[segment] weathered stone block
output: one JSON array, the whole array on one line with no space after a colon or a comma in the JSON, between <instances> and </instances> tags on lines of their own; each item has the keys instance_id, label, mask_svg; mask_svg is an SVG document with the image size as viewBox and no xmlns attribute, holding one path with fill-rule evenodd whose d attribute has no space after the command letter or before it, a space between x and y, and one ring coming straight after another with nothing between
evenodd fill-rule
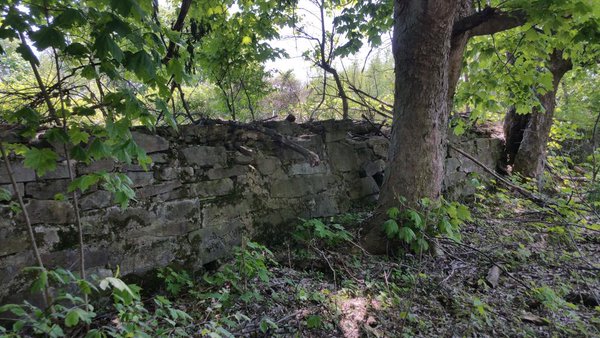
<instances>
[{"instance_id":1,"label":"weathered stone block","mask_svg":"<svg viewBox=\"0 0 600 338\"><path fill-rule=\"evenodd\" d=\"M46 223L51 224L67 224L73 222L74 218L74 213L72 205L69 203L64 201L46 200L30 200L26 206L32 224Z\"/></svg>"},{"instance_id":2,"label":"weathered stone block","mask_svg":"<svg viewBox=\"0 0 600 338\"><path fill-rule=\"evenodd\" d=\"M207 171L207 175L210 180L214 180L218 179L238 176L243 175L249 170L248 166L237 165L230 168L213 168Z\"/></svg>"},{"instance_id":3,"label":"weathered stone block","mask_svg":"<svg viewBox=\"0 0 600 338\"><path fill-rule=\"evenodd\" d=\"M237 203L233 204L223 205L212 204L208 204L203 208L202 213L202 223L203 227L212 227L226 223L229 223L232 219L242 218L247 215L250 211L250 204L246 201L242 200Z\"/></svg>"},{"instance_id":4,"label":"weathered stone block","mask_svg":"<svg viewBox=\"0 0 600 338\"><path fill-rule=\"evenodd\" d=\"M154 183L154 173L152 172L128 172L127 175L132 181L132 187L136 188L137 187L142 187L150 185Z\"/></svg>"},{"instance_id":5,"label":"weathered stone block","mask_svg":"<svg viewBox=\"0 0 600 338\"><path fill-rule=\"evenodd\" d=\"M254 157L245 155L239 152L236 152L234 156L234 161L236 164L247 165L252 163L253 162L253 158Z\"/></svg>"},{"instance_id":6,"label":"weathered stone block","mask_svg":"<svg viewBox=\"0 0 600 338\"><path fill-rule=\"evenodd\" d=\"M309 200L308 204L310 208L310 217L313 218L332 216L340 213L339 207L335 199L335 197L329 194L320 194Z\"/></svg>"},{"instance_id":7,"label":"weathered stone block","mask_svg":"<svg viewBox=\"0 0 600 338\"><path fill-rule=\"evenodd\" d=\"M113 197L111 192L104 190L99 190L82 196L80 200L80 208L84 211L88 210L105 208L114 205L113 201Z\"/></svg>"},{"instance_id":8,"label":"weathered stone block","mask_svg":"<svg viewBox=\"0 0 600 338\"><path fill-rule=\"evenodd\" d=\"M256 160L256 167L261 174L264 175L270 175L274 173L275 171L281 167L281 162L278 158L274 157L263 157L265 158L260 158Z\"/></svg>"},{"instance_id":9,"label":"weathered stone block","mask_svg":"<svg viewBox=\"0 0 600 338\"><path fill-rule=\"evenodd\" d=\"M360 164L356 155L355 150L351 145L341 142L336 142L328 144L328 153L331 165L335 171L339 171L341 172L357 170L360 168Z\"/></svg>"},{"instance_id":10,"label":"weathered stone block","mask_svg":"<svg viewBox=\"0 0 600 338\"><path fill-rule=\"evenodd\" d=\"M142 132L133 131L131 134L136 144L146 151L146 153L151 153L163 151L168 150L170 146L169 141L168 141L162 137L156 135L152 135L141 133Z\"/></svg>"},{"instance_id":11,"label":"weathered stone block","mask_svg":"<svg viewBox=\"0 0 600 338\"><path fill-rule=\"evenodd\" d=\"M191 165L204 166L225 166L227 159L227 154L225 148L221 146L214 147L206 146L192 146L181 150L181 154L185 161L187 163Z\"/></svg>"},{"instance_id":12,"label":"weathered stone block","mask_svg":"<svg viewBox=\"0 0 600 338\"><path fill-rule=\"evenodd\" d=\"M137 190L136 195L138 199L146 199L150 197L170 192L182 186L181 182L177 181L168 182L146 186Z\"/></svg>"},{"instance_id":13,"label":"weathered stone block","mask_svg":"<svg viewBox=\"0 0 600 338\"><path fill-rule=\"evenodd\" d=\"M296 163L291 165L288 170L288 174L291 176L304 175L325 174L329 172L328 167L325 162L320 162L320 164L316 166L312 166L308 163L305 162L301 163Z\"/></svg>"},{"instance_id":14,"label":"weathered stone block","mask_svg":"<svg viewBox=\"0 0 600 338\"><path fill-rule=\"evenodd\" d=\"M381 173L385 171L385 166L386 164L384 160L380 159L375 161L370 161L366 163L362 166L362 170L364 175L370 177L378 173Z\"/></svg>"},{"instance_id":15,"label":"weathered stone block","mask_svg":"<svg viewBox=\"0 0 600 338\"><path fill-rule=\"evenodd\" d=\"M178 173L176 168L172 167L161 167L156 169L155 168L154 174L155 178L162 181L168 181L176 179L178 177Z\"/></svg>"},{"instance_id":16,"label":"weathered stone block","mask_svg":"<svg viewBox=\"0 0 600 338\"><path fill-rule=\"evenodd\" d=\"M201 182L187 185L188 195L194 197L207 198L227 195L233 191L234 187L233 181L229 178L224 178L224 179L209 181Z\"/></svg>"},{"instance_id":17,"label":"weathered stone block","mask_svg":"<svg viewBox=\"0 0 600 338\"><path fill-rule=\"evenodd\" d=\"M77 167L78 174L83 175L102 171L111 172L114 170L115 164L113 159L103 159L101 160L92 162L88 165L83 164L79 164Z\"/></svg>"},{"instance_id":18,"label":"weathered stone block","mask_svg":"<svg viewBox=\"0 0 600 338\"><path fill-rule=\"evenodd\" d=\"M35 172L31 169L24 167L23 163L19 162L11 161L10 164L11 164L12 172L16 182L24 182L35 181L36 177ZM11 184L10 178L6 170L4 162L0 160L0 184Z\"/></svg>"},{"instance_id":19,"label":"weathered stone block","mask_svg":"<svg viewBox=\"0 0 600 338\"><path fill-rule=\"evenodd\" d=\"M65 179L69 178L69 169L65 160L62 162L57 164L56 169L53 171L46 172L43 176L39 177L42 179ZM73 174L74 176L76 172L75 169L75 163L73 160L70 165Z\"/></svg>"},{"instance_id":20,"label":"weathered stone block","mask_svg":"<svg viewBox=\"0 0 600 338\"><path fill-rule=\"evenodd\" d=\"M154 153L149 155L154 163L160 164L167 163L169 162L169 158L168 154L164 153Z\"/></svg>"},{"instance_id":21,"label":"weathered stone block","mask_svg":"<svg viewBox=\"0 0 600 338\"><path fill-rule=\"evenodd\" d=\"M373 177L369 176L365 177L359 179L356 184L351 187L350 192L350 197L353 199L360 199L371 196L377 195L380 192L379 187Z\"/></svg>"},{"instance_id":22,"label":"weathered stone block","mask_svg":"<svg viewBox=\"0 0 600 338\"><path fill-rule=\"evenodd\" d=\"M451 157L446 159L445 165L445 169L446 175L455 173L460 170L461 163L458 159L454 157Z\"/></svg>"},{"instance_id":23,"label":"weathered stone block","mask_svg":"<svg viewBox=\"0 0 600 338\"><path fill-rule=\"evenodd\" d=\"M25 184L25 194L30 197L37 199L54 199L55 195L62 194L68 197L70 195L68 192L68 187L71 180L65 179L61 180L53 180L43 181L29 182Z\"/></svg>"},{"instance_id":24,"label":"weathered stone block","mask_svg":"<svg viewBox=\"0 0 600 338\"><path fill-rule=\"evenodd\" d=\"M328 175L305 175L303 176L297 176L273 181L271 184L271 193L272 197L286 198L299 197L326 191L330 185L336 181L334 176Z\"/></svg>"},{"instance_id":25,"label":"weathered stone block","mask_svg":"<svg viewBox=\"0 0 600 338\"><path fill-rule=\"evenodd\" d=\"M158 205L156 211L157 219L170 221L177 220L186 220L192 222L195 220L200 220L202 211L200 203L195 199L189 199L187 200L181 200L166 202Z\"/></svg>"},{"instance_id":26,"label":"weathered stone block","mask_svg":"<svg viewBox=\"0 0 600 338\"><path fill-rule=\"evenodd\" d=\"M11 231L8 229L0 230L0 257L10 255L27 250L29 250L29 242L27 234L25 230L17 230Z\"/></svg>"},{"instance_id":27,"label":"weathered stone block","mask_svg":"<svg viewBox=\"0 0 600 338\"><path fill-rule=\"evenodd\" d=\"M388 154L389 142L386 138L382 137L372 137L367 141L368 145L372 148L375 155L381 157L379 158L387 159Z\"/></svg>"},{"instance_id":28,"label":"weathered stone block","mask_svg":"<svg viewBox=\"0 0 600 338\"><path fill-rule=\"evenodd\" d=\"M180 177L183 182L192 182L196 181L197 176L201 175L202 170L197 170L191 167L181 167L179 171ZM195 174L198 171L198 175Z\"/></svg>"}]
</instances>

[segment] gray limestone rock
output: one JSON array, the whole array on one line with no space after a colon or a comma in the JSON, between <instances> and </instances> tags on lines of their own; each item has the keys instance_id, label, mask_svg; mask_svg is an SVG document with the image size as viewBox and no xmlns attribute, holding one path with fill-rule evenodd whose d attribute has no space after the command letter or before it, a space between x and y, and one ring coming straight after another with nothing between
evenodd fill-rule
<instances>
[{"instance_id":1,"label":"gray limestone rock","mask_svg":"<svg viewBox=\"0 0 600 338\"><path fill-rule=\"evenodd\" d=\"M69 177L69 169L65 160L64 162L57 163L56 169L52 171L46 172L42 177L41 175L40 179L68 179ZM76 173L75 163L73 160L70 165L73 175L77 174Z\"/></svg>"},{"instance_id":2,"label":"gray limestone rock","mask_svg":"<svg viewBox=\"0 0 600 338\"><path fill-rule=\"evenodd\" d=\"M68 193L68 187L71 180L65 179L60 180L49 180L43 181L29 182L25 184L25 192L26 196L31 197L37 199L54 199L57 194L62 194L67 197L71 194Z\"/></svg>"},{"instance_id":3,"label":"gray limestone rock","mask_svg":"<svg viewBox=\"0 0 600 338\"><path fill-rule=\"evenodd\" d=\"M189 194L187 195L202 198L209 198L227 195L233 192L234 186L233 181L229 178L224 178L224 179L201 182L186 185Z\"/></svg>"},{"instance_id":4,"label":"gray limestone rock","mask_svg":"<svg viewBox=\"0 0 600 338\"><path fill-rule=\"evenodd\" d=\"M113 197L111 192L104 190L99 190L85 195L80 198L80 207L83 211L95 209L100 209L108 207L114 205L113 201Z\"/></svg>"},{"instance_id":5,"label":"gray limestone rock","mask_svg":"<svg viewBox=\"0 0 600 338\"><path fill-rule=\"evenodd\" d=\"M300 163L295 163L291 165L288 170L288 174L291 176L304 175L325 174L329 172L327 165L323 162L316 166L311 166L310 163L304 162Z\"/></svg>"},{"instance_id":6,"label":"gray limestone rock","mask_svg":"<svg viewBox=\"0 0 600 338\"><path fill-rule=\"evenodd\" d=\"M131 133L134 140L136 144L146 151L146 153L152 153L157 152L164 151L169 149L170 145L169 141L160 136L156 135L151 135L135 131L131 132Z\"/></svg>"},{"instance_id":7,"label":"gray limestone rock","mask_svg":"<svg viewBox=\"0 0 600 338\"><path fill-rule=\"evenodd\" d=\"M181 150L181 154L187 164L201 166L201 167L212 166L225 166L227 159L227 154L225 148L222 146L213 147L207 146L192 146Z\"/></svg>"},{"instance_id":8,"label":"gray limestone rock","mask_svg":"<svg viewBox=\"0 0 600 338\"><path fill-rule=\"evenodd\" d=\"M243 175L249 170L248 166L236 165L229 168L213 168L207 171L207 175L210 180L217 180L217 179L233 177Z\"/></svg>"},{"instance_id":9,"label":"gray limestone rock","mask_svg":"<svg viewBox=\"0 0 600 338\"><path fill-rule=\"evenodd\" d=\"M11 161L10 163L13 175L17 183L18 182L24 182L35 181L36 177L35 172L31 169L24 167L23 163L19 162ZM11 181L3 161L0 161L0 184L10 184Z\"/></svg>"},{"instance_id":10,"label":"gray limestone rock","mask_svg":"<svg viewBox=\"0 0 600 338\"><path fill-rule=\"evenodd\" d=\"M32 224L46 223L51 224L65 224L72 223L74 219L74 213L72 205L68 202L51 200L36 200L34 199L29 201L26 206Z\"/></svg>"},{"instance_id":11,"label":"gray limestone rock","mask_svg":"<svg viewBox=\"0 0 600 338\"><path fill-rule=\"evenodd\" d=\"M77 167L78 174L81 175L99 172L104 171L108 172L112 172L115 168L115 164L113 159L103 159L101 160L93 162L88 165L83 164L79 164Z\"/></svg>"}]
</instances>

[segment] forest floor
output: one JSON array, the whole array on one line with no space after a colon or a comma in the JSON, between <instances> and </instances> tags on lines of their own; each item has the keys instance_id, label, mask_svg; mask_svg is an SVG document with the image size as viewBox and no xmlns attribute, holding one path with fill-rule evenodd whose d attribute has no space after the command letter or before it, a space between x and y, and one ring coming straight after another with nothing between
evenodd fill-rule
<instances>
[{"instance_id":1,"label":"forest floor","mask_svg":"<svg viewBox=\"0 0 600 338\"><path fill-rule=\"evenodd\" d=\"M204 282L189 289L177 302L178 306L200 320L206 329L198 334L211 334L262 337L361 337L506 336L515 337L600 336L599 278L600 262L600 240L598 222L566 223L564 216L556 217L556 208L539 206L526 199L519 198L508 192L499 189L468 203L474 220L462 226L462 239L460 243L447 239L437 239L436 254L417 255L406 253L394 258L368 255L356 245L361 222L369 216L369 212L356 212L322 220L321 240L293 241L272 249L273 259L264 260L262 255L241 255L213 273L215 277L205 277L211 284ZM248 252L268 252L259 246L250 248Z\"/></svg>"}]
</instances>

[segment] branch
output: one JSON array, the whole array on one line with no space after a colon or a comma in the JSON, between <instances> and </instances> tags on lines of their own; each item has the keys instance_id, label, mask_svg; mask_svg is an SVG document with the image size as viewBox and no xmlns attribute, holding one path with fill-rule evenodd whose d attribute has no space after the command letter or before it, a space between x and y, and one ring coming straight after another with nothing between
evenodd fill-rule
<instances>
[{"instance_id":1,"label":"branch","mask_svg":"<svg viewBox=\"0 0 600 338\"><path fill-rule=\"evenodd\" d=\"M175 23L172 27L172 30L176 32L181 32L187 15L193 0L183 0L180 9L179 14ZM166 55L161 62L166 65L173 57L176 51L176 46L175 42L171 41L170 40Z\"/></svg>"},{"instance_id":2,"label":"branch","mask_svg":"<svg viewBox=\"0 0 600 338\"><path fill-rule=\"evenodd\" d=\"M475 163L499 181L509 187L517 191L527 198L531 199L534 202L539 205L547 205L549 202L544 200L525 188L521 187L510 182L499 175L493 170L489 168L479 161L476 158L451 144L447 144L449 148L459 153Z\"/></svg>"},{"instance_id":3,"label":"branch","mask_svg":"<svg viewBox=\"0 0 600 338\"><path fill-rule=\"evenodd\" d=\"M314 152L301 146L294 142L290 140L287 136L283 135L272 129L268 128L256 123L249 124L245 124L234 121L212 120L207 123L213 122L217 124L231 126L237 128L257 131L261 133L265 134L269 136L274 140L291 149L299 153L305 157L309 162L312 167L319 165L321 161L318 155Z\"/></svg>"},{"instance_id":4,"label":"branch","mask_svg":"<svg viewBox=\"0 0 600 338\"><path fill-rule=\"evenodd\" d=\"M487 35L511 29L525 24L527 17L525 12L521 11L504 12L497 8L487 7L481 11L477 12L458 21L454 25L452 35L457 36L467 32L471 36Z\"/></svg>"}]
</instances>

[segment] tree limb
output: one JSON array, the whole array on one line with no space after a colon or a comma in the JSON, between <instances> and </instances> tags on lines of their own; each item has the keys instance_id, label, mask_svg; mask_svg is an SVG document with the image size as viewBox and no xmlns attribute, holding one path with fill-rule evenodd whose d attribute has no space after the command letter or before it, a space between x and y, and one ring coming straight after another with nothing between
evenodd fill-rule
<instances>
[{"instance_id":1,"label":"tree limb","mask_svg":"<svg viewBox=\"0 0 600 338\"><path fill-rule=\"evenodd\" d=\"M525 24L527 17L525 12L521 11L504 12L497 8L487 7L481 11L477 12L458 21L454 25L452 33L453 36L457 36L466 32L471 36L487 35L511 29Z\"/></svg>"},{"instance_id":2,"label":"tree limb","mask_svg":"<svg viewBox=\"0 0 600 338\"><path fill-rule=\"evenodd\" d=\"M294 151L299 153L305 157L309 162L312 167L319 165L321 161L318 155L314 152L301 146L294 142L290 140L287 136L283 135L272 129L263 126L257 123L245 124L234 121L215 120L211 120L207 123L213 122L217 124L231 126L237 128L257 131L261 133L265 134L271 137L274 141L278 142Z\"/></svg>"}]
</instances>

